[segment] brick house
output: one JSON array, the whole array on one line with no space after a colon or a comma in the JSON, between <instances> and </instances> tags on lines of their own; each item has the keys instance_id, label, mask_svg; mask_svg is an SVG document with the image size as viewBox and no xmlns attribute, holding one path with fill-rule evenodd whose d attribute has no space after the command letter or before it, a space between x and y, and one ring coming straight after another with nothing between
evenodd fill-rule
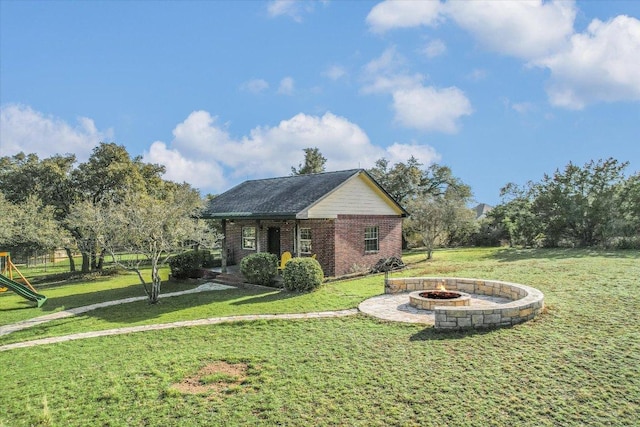
<instances>
[{"instance_id":1,"label":"brick house","mask_svg":"<svg viewBox=\"0 0 640 427\"><path fill-rule=\"evenodd\" d=\"M363 169L341 171L246 181L211 200L205 210L204 217L222 220L224 237L223 244L223 269L238 262L251 253L268 252L279 256L287 250L295 257L316 256L326 276L340 276L358 269L371 267L382 258L401 257L402 235L402 220L408 213Z\"/></svg>"}]
</instances>

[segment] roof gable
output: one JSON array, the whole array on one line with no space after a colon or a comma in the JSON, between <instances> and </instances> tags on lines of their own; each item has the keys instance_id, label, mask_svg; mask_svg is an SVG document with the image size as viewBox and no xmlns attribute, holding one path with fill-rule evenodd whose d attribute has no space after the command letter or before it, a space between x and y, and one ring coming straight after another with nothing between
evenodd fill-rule
<instances>
[{"instance_id":1,"label":"roof gable","mask_svg":"<svg viewBox=\"0 0 640 427\"><path fill-rule=\"evenodd\" d=\"M398 214L403 215L407 213L362 169L350 170L304 175L246 181L211 200L204 212L204 217L217 218L264 218L296 218L301 213L325 198L348 181L359 175L364 174L378 190L380 195L387 198L396 207Z\"/></svg>"},{"instance_id":2,"label":"roof gable","mask_svg":"<svg viewBox=\"0 0 640 427\"><path fill-rule=\"evenodd\" d=\"M341 185L305 210L299 213L297 217L302 219L321 218L336 218L339 214L354 215L404 215L404 211L367 173L361 173L352 176Z\"/></svg>"}]
</instances>

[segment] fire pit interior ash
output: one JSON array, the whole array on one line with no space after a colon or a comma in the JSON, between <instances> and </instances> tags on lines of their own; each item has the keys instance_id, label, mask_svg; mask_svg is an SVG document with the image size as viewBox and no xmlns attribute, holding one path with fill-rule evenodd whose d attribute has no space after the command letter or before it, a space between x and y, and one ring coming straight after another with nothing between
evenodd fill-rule
<instances>
[{"instance_id":1,"label":"fire pit interior ash","mask_svg":"<svg viewBox=\"0 0 640 427\"><path fill-rule=\"evenodd\" d=\"M470 306L470 295L463 292L440 289L441 290L426 290L416 291L409 294L409 305L415 308L425 310L432 310L437 306Z\"/></svg>"},{"instance_id":2,"label":"fire pit interior ash","mask_svg":"<svg viewBox=\"0 0 640 427\"><path fill-rule=\"evenodd\" d=\"M461 293L453 291L439 290L430 290L432 291L427 291L419 293L419 297L430 299L441 299L445 300L457 298L461 297Z\"/></svg>"}]
</instances>

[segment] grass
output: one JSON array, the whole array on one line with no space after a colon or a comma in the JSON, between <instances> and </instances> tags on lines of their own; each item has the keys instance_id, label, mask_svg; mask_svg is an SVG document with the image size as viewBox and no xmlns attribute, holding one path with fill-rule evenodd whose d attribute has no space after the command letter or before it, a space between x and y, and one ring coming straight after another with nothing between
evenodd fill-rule
<instances>
[{"instance_id":1,"label":"grass","mask_svg":"<svg viewBox=\"0 0 640 427\"><path fill-rule=\"evenodd\" d=\"M441 332L419 326L378 321L359 315L346 318L297 321L259 321L158 331L69 342L2 353L4 375L0 379L3 400L0 425L13 426L41 425L60 426L107 425L113 426L286 425L412 426L423 425L479 426L636 425L640 415L640 298L640 251L627 251L466 249L435 252L435 260L421 263L422 254L407 254L412 269L398 274L474 277L513 281L537 287L545 293L546 313L538 319L510 328L476 332ZM230 314L307 311L354 307L360 299L382 292L381 276L325 285L317 292L302 295L252 291L218 291L164 300L157 306L131 304L59 322L49 328L25 331L22 339L115 326ZM242 384L223 393L183 394L171 387L215 361L241 361L252 367ZM0 318L3 324L8 303L1 301Z\"/></svg>"}]
</instances>

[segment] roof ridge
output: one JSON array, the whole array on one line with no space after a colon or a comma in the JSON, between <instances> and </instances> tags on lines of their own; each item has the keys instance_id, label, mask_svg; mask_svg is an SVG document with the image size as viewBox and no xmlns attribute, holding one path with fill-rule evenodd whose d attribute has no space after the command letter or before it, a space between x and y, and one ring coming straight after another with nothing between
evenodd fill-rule
<instances>
[{"instance_id":1,"label":"roof ridge","mask_svg":"<svg viewBox=\"0 0 640 427\"><path fill-rule=\"evenodd\" d=\"M331 171L307 174L291 175L285 176L264 178L260 178L252 179L244 181L244 183L263 181L275 180L282 179L292 179L296 178L314 176L325 175L350 172L353 174L359 171L364 171L364 168L354 168L350 169Z\"/></svg>"}]
</instances>

